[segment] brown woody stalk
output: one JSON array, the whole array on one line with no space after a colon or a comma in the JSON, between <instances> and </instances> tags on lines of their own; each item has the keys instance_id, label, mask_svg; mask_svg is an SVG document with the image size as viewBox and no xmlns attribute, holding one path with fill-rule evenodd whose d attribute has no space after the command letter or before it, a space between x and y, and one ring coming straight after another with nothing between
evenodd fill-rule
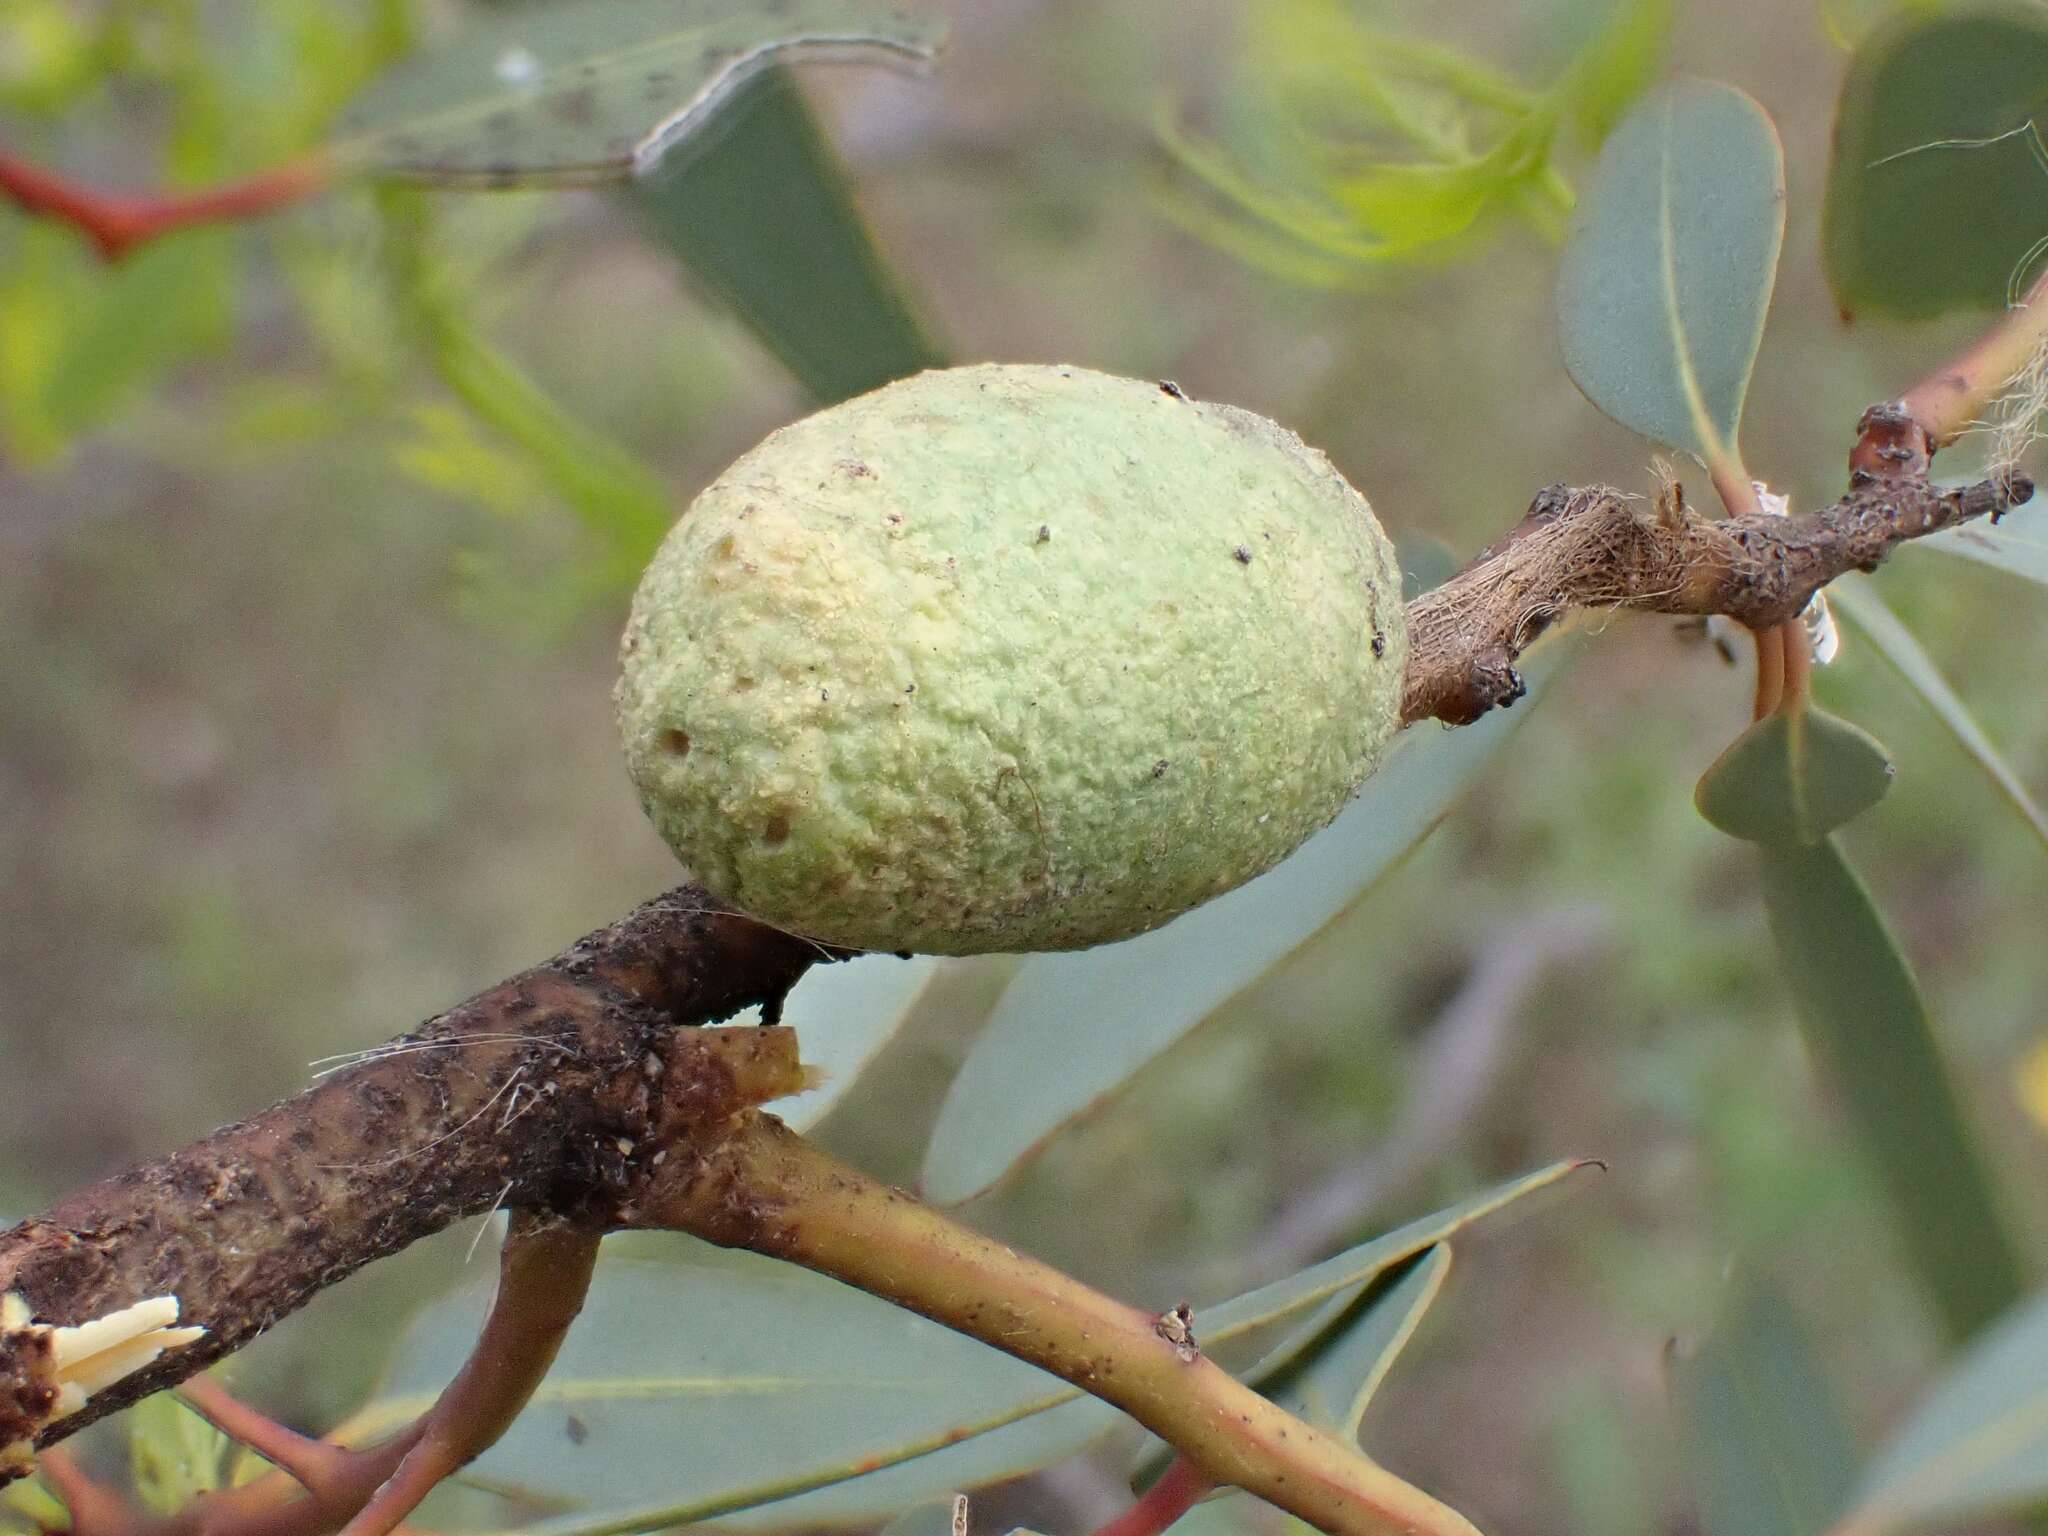
<instances>
[{"instance_id":1,"label":"brown woody stalk","mask_svg":"<svg viewBox=\"0 0 2048 1536\"><path fill-rule=\"evenodd\" d=\"M1463 725L1522 696L1515 661L1554 622L1580 610L1631 610L1678 615L1726 615L1761 633L1791 622L1820 588L1849 570L1874 570L1899 544L1988 514L1994 519L2032 494L2032 483L2018 476L1959 489L1935 488L1921 472L1860 482L1844 499L1818 512L1789 517L1761 514L1712 519L1689 508L1678 491L1652 506L1605 487L1549 487L1537 496L1520 524L1444 585L1416 599L1408 608L1411 648L1403 699L1404 723L1432 718Z\"/></svg>"}]
</instances>

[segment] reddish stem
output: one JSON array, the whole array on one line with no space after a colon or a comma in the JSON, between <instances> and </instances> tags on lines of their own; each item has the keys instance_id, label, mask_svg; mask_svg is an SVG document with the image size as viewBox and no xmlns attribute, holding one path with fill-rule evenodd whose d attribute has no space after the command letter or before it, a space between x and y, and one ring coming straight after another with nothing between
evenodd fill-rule
<instances>
[{"instance_id":1,"label":"reddish stem","mask_svg":"<svg viewBox=\"0 0 2048 1536\"><path fill-rule=\"evenodd\" d=\"M95 188L29 163L0 149L0 192L29 213L66 221L86 235L107 261L119 260L136 247L177 230L208 224L255 218L310 197L332 181L332 165L324 154L317 153L241 180L187 194L118 194Z\"/></svg>"},{"instance_id":2,"label":"reddish stem","mask_svg":"<svg viewBox=\"0 0 2048 1536\"><path fill-rule=\"evenodd\" d=\"M1218 1485L1184 1457L1176 1457L1164 1473L1131 1507L1099 1529L1094 1536L1158 1536Z\"/></svg>"},{"instance_id":3,"label":"reddish stem","mask_svg":"<svg viewBox=\"0 0 2048 1536\"><path fill-rule=\"evenodd\" d=\"M1793 626L1781 625L1753 633L1757 657L1756 684L1752 719L1760 721L1776 711L1784 697L1786 685L1787 630Z\"/></svg>"},{"instance_id":4,"label":"reddish stem","mask_svg":"<svg viewBox=\"0 0 2048 1536\"><path fill-rule=\"evenodd\" d=\"M2048 330L2048 272L2044 272L1995 326L1946 364L1910 389L1898 403L1904 415L1924 431L1929 453L1950 444L1976 417L1979 411L2027 366Z\"/></svg>"}]
</instances>

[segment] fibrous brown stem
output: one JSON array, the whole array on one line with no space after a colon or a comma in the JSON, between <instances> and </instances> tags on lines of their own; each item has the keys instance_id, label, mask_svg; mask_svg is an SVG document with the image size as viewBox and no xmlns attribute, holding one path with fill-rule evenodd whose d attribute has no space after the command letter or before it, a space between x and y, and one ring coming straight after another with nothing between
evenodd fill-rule
<instances>
[{"instance_id":1,"label":"fibrous brown stem","mask_svg":"<svg viewBox=\"0 0 2048 1536\"><path fill-rule=\"evenodd\" d=\"M1549 487L1538 495L1521 524L1444 585L1416 599L1408 608L1411 649L1403 700L1404 724L1433 718L1464 725L1522 696L1515 661L1548 626L1575 610L1623 609L1679 615L1727 615L1760 632L1792 622L1820 588L1849 570L1872 570L1899 544L1984 515L1995 517L2032 495L2032 484L2019 476L1958 489L1935 488L1921 473L1869 480L1831 507L1799 516L1753 515L1710 520L1675 499L1653 508L1608 488Z\"/></svg>"},{"instance_id":2,"label":"fibrous brown stem","mask_svg":"<svg viewBox=\"0 0 2048 1536\"><path fill-rule=\"evenodd\" d=\"M666 1098L695 1104L709 1123L734 1106L796 1089L794 1048L783 1031L678 1031L763 1001L774 1007L810 962L829 955L814 945L722 911L699 891L684 889L659 898L544 964L495 987L288 1101L172 1154L90 1186L0 1236L0 1293L20 1292L41 1322L80 1323L152 1296L176 1295L184 1322L206 1327L206 1337L92 1398L84 1410L49 1427L44 1444L225 1356L346 1275L456 1221L500 1206L575 1214L581 1202L604 1202L628 1177L647 1119Z\"/></svg>"}]
</instances>

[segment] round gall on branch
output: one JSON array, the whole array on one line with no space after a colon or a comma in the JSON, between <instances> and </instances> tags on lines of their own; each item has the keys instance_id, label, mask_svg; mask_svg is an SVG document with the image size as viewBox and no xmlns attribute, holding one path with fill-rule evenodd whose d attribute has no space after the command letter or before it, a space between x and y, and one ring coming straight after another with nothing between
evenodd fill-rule
<instances>
[{"instance_id":1,"label":"round gall on branch","mask_svg":"<svg viewBox=\"0 0 2048 1536\"><path fill-rule=\"evenodd\" d=\"M982 366L923 374L788 426L736 463L682 517L645 575L626 634L617 703L630 771L656 827L707 887L745 912L791 932L850 948L960 953L1084 947L1146 931L1264 871L1331 819L1376 766L1398 725L1407 640L1395 554L1363 497L1294 434L1241 409L1187 400L1178 389L1052 366Z\"/></svg>"}]
</instances>

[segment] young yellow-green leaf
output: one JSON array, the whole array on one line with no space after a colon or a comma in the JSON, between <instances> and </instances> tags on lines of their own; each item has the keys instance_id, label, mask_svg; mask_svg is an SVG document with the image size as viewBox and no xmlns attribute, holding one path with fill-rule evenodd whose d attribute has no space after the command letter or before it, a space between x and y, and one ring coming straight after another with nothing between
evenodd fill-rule
<instances>
[{"instance_id":1,"label":"young yellow-green leaf","mask_svg":"<svg viewBox=\"0 0 2048 1536\"><path fill-rule=\"evenodd\" d=\"M721 298L817 398L829 402L849 398L944 361L923 331L871 239L836 158L788 70L772 67L735 95L689 150L632 183L626 193L656 238L678 255L695 279Z\"/></svg>"},{"instance_id":2,"label":"young yellow-green leaf","mask_svg":"<svg viewBox=\"0 0 2048 1536\"><path fill-rule=\"evenodd\" d=\"M1783 231L1785 186L1782 148L1768 115L1745 93L1715 82L1682 79L1651 93L1611 135L1575 214L1560 273L1557 304L1565 365L1588 400L1612 418L1648 438L1694 454L1710 466L1738 464L1737 430L1773 287Z\"/></svg>"},{"instance_id":3,"label":"young yellow-green leaf","mask_svg":"<svg viewBox=\"0 0 2048 1536\"><path fill-rule=\"evenodd\" d=\"M1775 841L1760 848L1769 922L1804 1036L1820 1070L1838 1095L1853 1134L1888 1200L1900 1244L1954 1337L1967 1339L2006 1309L2021 1292L2021 1267L1932 1032L1916 979L1864 887L1832 838L1808 846Z\"/></svg>"},{"instance_id":4,"label":"young yellow-green leaf","mask_svg":"<svg viewBox=\"0 0 2048 1536\"><path fill-rule=\"evenodd\" d=\"M2048 1294L2039 1294L1999 1322L1956 1361L1867 1469L1849 1515L1834 1529L1841 1536L1871 1536L1915 1526L1961 1524L2048 1506Z\"/></svg>"},{"instance_id":5,"label":"young yellow-green leaf","mask_svg":"<svg viewBox=\"0 0 2048 1536\"><path fill-rule=\"evenodd\" d=\"M456 39L400 64L344 113L332 151L343 168L436 183L502 185L615 181L648 171L704 122L733 89L772 63L853 54L925 61L934 56L944 29L936 7L857 0L552 0L548 5L506 7Z\"/></svg>"},{"instance_id":6,"label":"young yellow-green leaf","mask_svg":"<svg viewBox=\"0 0 2048 1536\"><path fill-rule=\"evenodd\" d=\"M1776 712L1745 730L1702 776L1695 791L1695 804L1705 820L1729 835L1757 843L1797 845L1814 843L1877 803L1888 790L1895 769L1881 744L1857 727L1810 705L1799 709Z\"/></svg>"},{"instance_id":7,"label":"young yellow-green leaf","mask_svg":"<svg viewBox=\"0 0 2048 1536\"><path fill-rule=\"evenodd\" d=\"M989 1188L1075 1120L1108 1104L1141 1068L1164 1053L1229 1000L1342 914L1434 828L1530 710L1526 703L1453 732L1422 726L1405 734L1356 799L1334 822L1271 872L1151 933L1081 952L1032 955L1019 967L949 1090L927 1149L921 1185L929 1197L944 1204L967 1200ZM1554 657L1528 670L1530 693L1538 694L1558 666Z\"/></svg>"},{"instance_id":8,"label":"young yellow-green leaf","mask_svg":"<svg viewBox=\"0 0 2048 1536\"><path fill-rule=\"evenodd\" d=\"M1845 1505L1856 1475L1855 1449L1836 1396L1824 1376L1812 1342L1789 1307L1772 1293L1754 1289L1741 1292L1695 1355L1677 1361L1672 1380L1686 1430L1687 1449L1705 1536L1819 1536Z\"/></svg>"},{"instance_id":9,"label":"young yellow-green leaf","mask_svg":"<svg viewBox=\"0 0 2048 1536\"><path fill-rule=\"evenodd\" d=\"M2040 252L2036 244L2048 231L2048 153L2040 134L2048 109L2048 10L2030 0L1993 0L1930 16L1917 6L1875 29L1856 50L1840 95L1826 197L1823 242L1828 277L1843 309L1923 317L1959 308L2004 306L2012 283Z\"/></svg>"},{"instance_id":10,"label":"young yellow-green leaf","mask_svg":"<svg viewBox=\"0 0 2048 1536\"><path fill-rule=\"evenodd\" d=\"M1831 586L1838 605L1916 693L2038 839L2048 845L2048 817L2006 761L1913 634L1884 603L1866 577L1845 577Z\"/></svg>"},{"instance_id":11,"label":"young yellow-green leaf","mask_svg":"<svg viewBox=\"0 0 2048 1536\"><path fill-rule=\"evenodd\" d=\"M465 1474L465 1480L562 1513L532 1528L537 1536L603 1536L708 1520L760 1529L872 1523L929 1498L1018 1475L1073 1454L1126 1420L1114 1409L979 1343L848 1287L785 1264L672 1236L637 1236L601 1265L589 1300L546 1383L506 1437ZM1251 1355L1250 1380L1274 1373L1346 1316L1322 1319L1333 1302L1348 1305L1377 1279L1517 1197L1560 1180L1573 1165L1546 1168L1196 1316L1198 1338L1221 1360ZM428 1310L409 1332L392 1380L341 1433L353 1443L374 1436L418 1413L469 1351L487 1297L482 1290Z\"/></svg>"}]
</instances>

